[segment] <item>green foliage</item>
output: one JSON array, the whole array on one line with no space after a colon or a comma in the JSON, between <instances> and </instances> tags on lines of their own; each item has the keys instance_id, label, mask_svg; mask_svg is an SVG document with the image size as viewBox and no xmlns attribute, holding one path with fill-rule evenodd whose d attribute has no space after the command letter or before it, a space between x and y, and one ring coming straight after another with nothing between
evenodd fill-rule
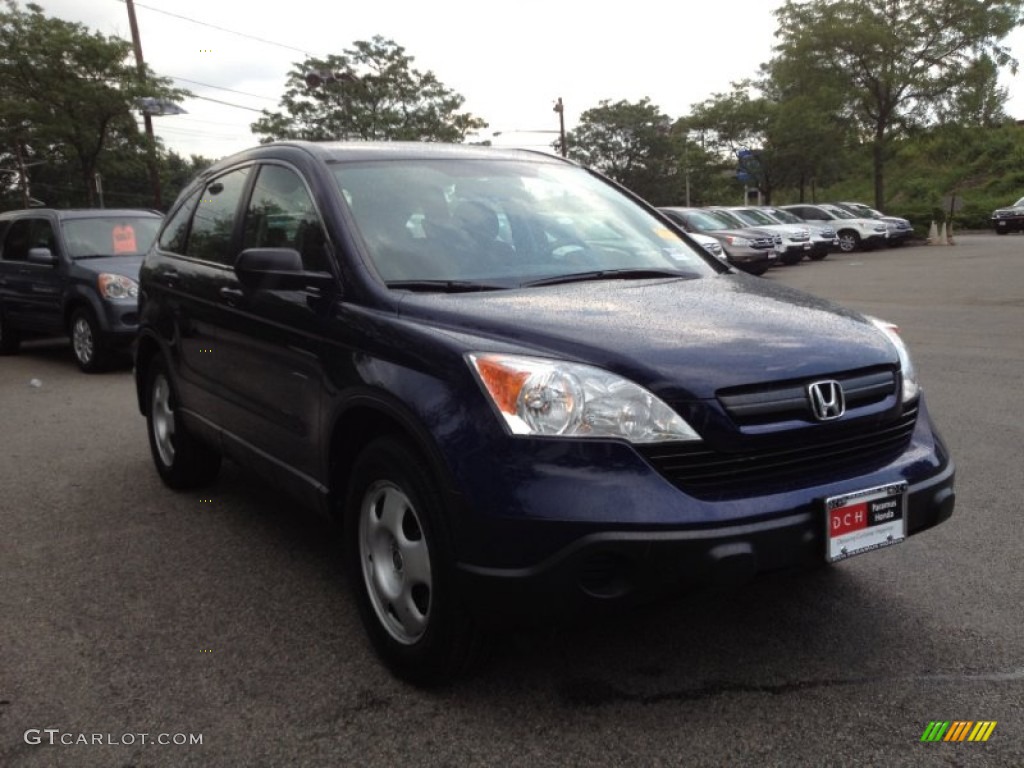
<instances>
[{"instance_id":1,"label":"green foliage","mask_svg":"<svg viewBox=\"0 0 1024 768\"><path fill-rule=\"evenodd\" d=\"M785 72L805 72L844 95L844 112L860 132L862 140L871 142L875 201L880 206L884 200L884 176L892 141L914 128L934 121L936 113L952 108L958 112L956 120L970 118L990 123L1000 117L1004 94L991 90L993 70L1002 66L1016 70L1017 62L1000 42L1020 23L1024 0L789 0L775 12L779 22L777 53L770 67Z\"/></svg>"},{"instance_id":2,"label":"green foliage","mask_svg":"<svg viewBox=\"0 0 1024 768\"><path fill-rule=\"evenodd\" d=\"M104 151L111 146L136 147L146 146L132 113L136 99L147 96L176 101L188 92L172 88L168 79L153 76L148 70L143 78L133 62L130 42L89 31L85 26L45 15L39 5L29 4L24 11L12 0L7 0L5 10L0 11L0 162L6 168L19 168L19 159L26 164L43 163L64 172L57 186L78 189L68 196L94 203L93 180ZM32 178L47 177L46 166L36 166L31 169Z\"/></svg>"},{"instance_id":3,"label":"green foliage","mask_svg":"<svg viewBox=\"0 0 1024 768\"><path fill-rule=\"evenodd\" d=\"M634 103L623 100L613 103L608 100L601 101L598 106L582 113L577 128L566 136L570 157L605 174L655 205L678 204L685 194L685 177L684 156L700 154L700 150L686 143L685 137L673 132L670 118L647 99Z\"/></svg>"},{"instance_id":4,"label":"green foliage","mask_svg":"<svg viewBox=\"0 0 1024 768\"><path fill-rule=\"evenodd\" d=\"M252 130L265 142L284 139L335 140L344 139L434 141L461 142L471 133L486 127L487 123L467 112L460 112L465 99L442 84L432 72L423 73L412 67L413 58L393 41L376 36L370 41L358 41L340 55L333 54L323 58L308 57L289 71L286 90L279 103L283 111L269 112L252 124ZM344 73L342 78L312 86L305 81L310 72Z\"/></svg>"}]
</instances>

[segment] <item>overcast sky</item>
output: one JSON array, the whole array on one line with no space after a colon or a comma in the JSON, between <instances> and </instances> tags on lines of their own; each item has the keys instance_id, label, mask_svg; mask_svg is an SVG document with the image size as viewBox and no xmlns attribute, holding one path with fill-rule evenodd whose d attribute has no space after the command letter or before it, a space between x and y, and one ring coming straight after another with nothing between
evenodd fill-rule
<instances>
[{"instance_id":1,"label":"overcast sky","mask_svg":"<svg viewBox=\"0 0 1024 768\"><path fill-rule=\"evenodd\" d=\"M549 146L555 136L531 131L556 130L559 122L552 108L558 96L564 100L567 129L573 129L581 112L597 105L601 99L637 101L646 96L672 118L688 114L692 105L728 88L731 82L755 75L759 64L770 59L775 28L773 0L656 1L641 0L615 5L579 0L521 0L489 7L478 0L397 0L357 3L292 0L275 4L240 0L135 0L144 57L154 71L203 96L238 105L234 107L192 98L183 104L188 115L153 118L156 131L168 147L184 155L198 153L215 159L257 143L248 127L262 108L275 109L283 92L286 72L307 53L322 57L378 34L404 46L419 71L432 70L443 83L466 98L464 108L491 124L480 137L518 146ZM123 0L36 0L51 15L86 24L91 29L131 39L127 8ZM1024 118L1023 77L1005 74L1002 83L1010 89L1009 114ZM1008 40L1017 58L1024 59L1024 34L1019 30ZM222 27L277 44L244 38L212 27Z\"/></svg>"}]
</instances>

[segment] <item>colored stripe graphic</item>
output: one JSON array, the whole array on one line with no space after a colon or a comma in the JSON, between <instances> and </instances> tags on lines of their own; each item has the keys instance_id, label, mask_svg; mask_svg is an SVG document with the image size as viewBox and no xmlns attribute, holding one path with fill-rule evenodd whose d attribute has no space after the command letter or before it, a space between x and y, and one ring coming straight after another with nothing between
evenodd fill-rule
<instances>
[{"instance_id":1,"label":"colored stripe graphic","mask_svg":"<svg viewBox=\"0 0 1024 768\"><path fill-rule=\"evenodd\" d=\"M973 723L970 721L954 721L944 740L945 741L963 741L970 727Z\"/></svg>"},{"instance_id":2,"label":"colored stripe graphic","mask_svg":"<svg viewBox=\"0 0 1024 768\"><path fill-rule=\"evenodd\" d=\"M921 736L920 742L961 742L965 741L976 742L984 742L988 740L997 725L997 721L930 721Z\"/></svg>"},{"instance_id":3,"label":"colored stripe graphic","mask_svg":"<svg viewBox=\"0 0 1024 768\"><path fill-rule=\"evenodd\" d=\"M930 721L921 737L922 742L940 741L950 725L949 721Z\"/></svg>"},{"instance_id":4,"label":"colored stripe graphic","mask_svg":"<svg viewBox=\"0 0 1024 768\"><path fill-rule=\"evenodd\" d=\"M968 738L968 741L987 741L994 729L997 723L996 721L979 721Z\"/></svg>"}]
</instances>

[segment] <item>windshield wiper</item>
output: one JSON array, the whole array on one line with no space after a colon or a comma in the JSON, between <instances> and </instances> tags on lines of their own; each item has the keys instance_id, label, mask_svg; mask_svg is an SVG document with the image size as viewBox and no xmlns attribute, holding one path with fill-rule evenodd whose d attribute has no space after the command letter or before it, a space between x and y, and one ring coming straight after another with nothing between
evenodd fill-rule
<instances>
[{"instance_id":1,"label":"windshield wiper","mask_svg":"<svg viewBox=\"0 0 1024 768\"><path fill-rule=\"evenodd\" d=\"M386 282L387 287L394 289L407 290L419 292L443 292L450 293L486 291L507 289L508 286L477 281L432 279L430 280L399 280Z\"/></svg>"},{"instance_id":2,"label":"windshield wiper","mask_svg":"<svg viewBox=\"0 0 1024 768\"><path fill-rule=\"evenodd\" d=\"M543 278L522 283L522 287L529 287L598 280L635 279L646 279L663 277L693 279L699 276L695 274L676 270L656 268L626 268L624 269L596 270Z\"/></svg>"}]
</instances>

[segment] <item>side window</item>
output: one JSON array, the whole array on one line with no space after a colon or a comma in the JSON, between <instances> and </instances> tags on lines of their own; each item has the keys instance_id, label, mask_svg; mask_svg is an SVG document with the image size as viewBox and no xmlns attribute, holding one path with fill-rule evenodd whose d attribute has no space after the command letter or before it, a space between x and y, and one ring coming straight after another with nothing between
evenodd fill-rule
<instances>
[{"instance_id":1,"label":"side window","mask_svg":"<svg viewBox=\"0 0 1024 768\"><path fill-rule=\"evenodd\" d=\"M231 248L238 204L250 172L250 168L243 168L222 175L205 186L193 217L184 255L194 258L229 265L233 264L237 254Z\"/></svg>"},{"instance_id":2,"label":"side window","mask_svg":"<svg viewBox=\"0 0 1024 768\"><path fill-rule=\"evenodd\" d=\"M194 207L202 189L194 191L177 210L165 226L159 238L159 249L178 254L184 254L187 239L188 227Z\"/></svg>"},{"instance_id":3,"label":"side window","mask_svg":"<svg viewBox=\"0 0 1024 768\"><path fill-rule=\"evenodd\" d=\"M57 248L55 235L51 224L48 219L22 218L12 223L6 235L3 250L3 261L26 261L31 248L41 247L50 249L53 254L57 256Z\"/></svg>"},{"instance_id":4,"label":"side window","mask_svg":"<svg viewBox=\"0 0 1024 768\"><path fill-rule=\"evenodd\" d=\"M299 175L293 170L278 165L263 165L254 185L244 225L243 248L259 247L263 248L278 247L292 248L300 253L305 271L330 271L327 244L324 230L308 192Z\"/></svg>"},{"instance_id":5,"label":"side window","mask_svg":"<svg viewBox=\"0 0 1024 768\"><path fill-rule=\"evenodd\" d=\"M31 246L31 220L23 218L13 222L9 228L4 242L2 255L3 261L26 261L28 251Z\"/></svg>"}]
</instances>

